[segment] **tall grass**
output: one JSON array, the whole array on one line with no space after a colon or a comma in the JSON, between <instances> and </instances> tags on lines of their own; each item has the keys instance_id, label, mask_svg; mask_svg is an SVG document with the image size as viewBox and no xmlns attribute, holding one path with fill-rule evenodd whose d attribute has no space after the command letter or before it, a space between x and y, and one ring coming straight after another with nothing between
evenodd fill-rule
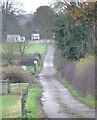
<instances>
[{"instance_id":1,"label":"tall grass","mask_svg":"<svg viewBox=\"0 0 97 120\"><path fill-rule=\"evenodd\" d=\"M93 66L95 64L95 60L94 56L90 55L86 55L88 56L85 56L85 58L81 58L80 60L76 62L76 74L81 75L85 72L82 71L86 71L88 68L89 67Z\"/></svg>"},{"instance_id":2,"label":"tall grass","mask_svg":"<svg viewBox=\"0 0 97 120\"><path fill-rule=\"evenodd\" d=\"M82 58L78 61L66 61L65 58L63 58L58 50L55 51L55 56L54 63L58 72L60 73L61 77L69 83L68 87L69 86L71 89L70 84L78 94L80 96L83 98L85 98L88 100L82 99L81 101L85 102L85 101L89 102L89 100L91 97L94 101L95 97L95 93L96 94L95 91L95 57L91 55L86 55L86 57L84 58ZM75 97L76 95L74 91ZM89 104L93 104L95 103L91 103Z\"/></svg>"},{"instance_id":3,"label":"tall grass","mask_svg":"<svg viewBox=\"0 0 97 120\"><path fill-rule=\"evenodd\" d=\"M73 97L80 101L84 103L88 106L95 108L95 103L96 103L95 99L94 99L90 96L80 96L73 86L73 85L66 81L65 79L61 78L61 75L59 73L54 76L58 79L56 80L58 80L69 90Z\"/></svg>"},{"instance_id":4,"label":"tall grass","mask_svg":"<svg viewBox=\"0 0 97 120\"><path fill-rule=\"evenodd\" d=\"M83 94L81 95L95 96L95 57L90 55L86 56L85 58L83 58L76 62L75 69L75 71L76 81L78 85L77 87L78 87L80 91L79 92ZM81 91L83 92L80 92Z\"/></svg>"}]
</instances>

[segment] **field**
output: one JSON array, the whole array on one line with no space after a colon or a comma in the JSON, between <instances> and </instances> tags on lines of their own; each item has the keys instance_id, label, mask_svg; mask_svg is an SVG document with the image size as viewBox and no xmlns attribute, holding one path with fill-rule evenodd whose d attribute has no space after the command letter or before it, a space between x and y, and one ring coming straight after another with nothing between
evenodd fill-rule
<instances>
[{"instance_id":1,"label":"field","mask_svg":"<svg viewBox=\"0 0 97 120\"><path fill-rule=\"evenodd\" d=\"M19 95L5 95L3 96L2 97L2 114L3 118L8 118L21 117L21 106L20 102L21 104L20 97Z\"/></svg>"},{"instance_id":2,"label":"field","mask_svg":"<svg viewBox=\"0 0 97 120\"><path fill-rule=\"evenodd\" d=\"M7 95L3 95L2 98L2 110L0 110L1 113L2 111L2 117L5 118L15 118L15 117L17 118L21 118L21 95L15 94L14 95L14 91L18 91L16 92L17 94L19 90L20 91L28 86L26 85L28 84L19 84L21 85L17 84L13 84L15 85L11 85L11 93ZM37 118L41 116L42 112L41 107L39 105L39 98L41 95L42 88L41 87L37 82L34 82L33 86L28 95L27 105L27 109L32 112L29 114L29 118Z\"/></svg>"},{"instance_id":3,"label":"field","mask_svg":"<svg viewBox=\"0 0 97 120\"><path fill-rule=\"evenodd\" d=\"M40 53L42 56L44 54L45 50L47 47L48 46L44 43L28 43L25 49L25 53L28 54Z\"/></svg>"},{"instance_id":4,"label":"field","mask_svg":"<svg viewBox=\"0 0 97 120\"><path fill-rule=\"evenodd\" d=\"M21 92L23 88L24 90L27 86L27 84L21 84L15 83L17 84L12 84L11 87L11 93L7 94L8 95L3 95L0 97L2 101L2 108L0 108L0 113L2 110L2 117L5 118L20 118L21 116ZM39 98L41 95L41 86L37 83L35 83L35 86L33 82L34 89L32 88L28 95L28 100L29 102L27 104L29 110L30 105L34 105L32 106L33 110L33 115L31 114L30 113L29 117L33 116L34 117L39 117L37 113L36 115L36 109L41 115L41 108L39 106L38 101L39 103ZM37 68L36 74L39 74L42 68L43 60L44 57L47 51L47 44L41 43L28 43L25 49L25 54L34 55L32 54L37 53L41 54L41 59L39 64ZM4 66L3 69L4 71L9 69L10 67L10 70L13 69L14 66L12 65L7 65L9 66ZM32 66L27 66L27 70L26 71L30 73L30 72L32 73L34 69L33 68ZM1 45L0 48L1 50ZM19 65L18 67L20 67ZM18 70L17 72L19 72Z\"/></svg>"},{"instance_id":5,"label":"field","mask_svg":"<svg viewBox=\"0 0 97 120\"><path fill-rule=\"evenodd\" d=\"M11 93L10 93L6 95L2 95L2 110L1 109L0 111L2 111L2 116L4 118L10 118L8 117L12 118L17 117L21 117L21 95L20 95L23 88L24 90L27 86L27 84L11 84Z\"/></svg>"}]
</instances>

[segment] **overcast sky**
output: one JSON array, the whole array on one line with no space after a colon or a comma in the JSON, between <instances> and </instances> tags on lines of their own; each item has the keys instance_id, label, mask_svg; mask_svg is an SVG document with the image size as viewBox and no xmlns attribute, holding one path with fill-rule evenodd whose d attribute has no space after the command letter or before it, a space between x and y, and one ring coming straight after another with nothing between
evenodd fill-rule
<instances>
[{"instance_id":1,"label":"overcast sky","mask_svg":"<svg viewBox=\"0 0 97 120\"><path fill-rule=\"evenodd\" d=\"M23 3L23 9L27 11L27 13L35 12L38 7L44 5L49 5L49 3L50 3L54 0L17 0L22 3Z\"/></svg>"}]
</instances>

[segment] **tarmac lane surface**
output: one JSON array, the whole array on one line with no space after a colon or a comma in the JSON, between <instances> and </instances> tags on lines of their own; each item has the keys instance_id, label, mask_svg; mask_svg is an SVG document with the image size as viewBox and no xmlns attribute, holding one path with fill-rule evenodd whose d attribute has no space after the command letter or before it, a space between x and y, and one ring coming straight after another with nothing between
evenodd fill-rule
<instances>
[{"instance_id":1,"label":"tarmac lane surface","mask_svg":"<svg viewBox=\"0 0 97 120\"><path fill-rule=\"evenodd\" d=\"M39 80L43 88L43 91L41 100L43 107L43 109L48 118L95 118L95 109L92 109L87 106L84 104L80 102L74 98L72 96L68 90L53 76L56 72L53 62L54 54L54 47L51 45L49 45L48 49L47 54L44 59L43 67L42 71L39 75Z\"/></svg>"}]
</instances>

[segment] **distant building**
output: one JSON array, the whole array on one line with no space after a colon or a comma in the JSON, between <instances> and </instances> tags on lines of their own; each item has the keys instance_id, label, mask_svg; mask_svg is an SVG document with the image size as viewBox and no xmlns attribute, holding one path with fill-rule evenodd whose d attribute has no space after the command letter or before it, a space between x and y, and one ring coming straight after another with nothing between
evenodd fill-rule
<instances>
[{"instance_id":1,"label":"distant building","mask_svg":"<svg viewBox=\"0 0 97 120\"><path fill-rule=\"evenodd\" d=\"M21 38L20 42L25 42L25 37L21 36Z\"/></svg>"},{"instance_id":2,"label":"distant building","mask_svg":"<svg viewBox=\"0 0 97 120\"><path fill-rule=\"evenodd\" d=\"M31 34L31 39L34 40L39 40L40 38L40 34L36 33L37 34L33 33L35 34Z\"/></svg>"},{"instance_id":3,"label":"distant building","mask_svg":"<svg viewBox=\"0 0 97 120\"><path fill-rule=\"evenodd\" d=\"M25 42L25 37L21 36L17 34L12 34L14 35L7 35L7 41L10 42L14 41L15 42Z\"/></svg>"}]
</instances>

